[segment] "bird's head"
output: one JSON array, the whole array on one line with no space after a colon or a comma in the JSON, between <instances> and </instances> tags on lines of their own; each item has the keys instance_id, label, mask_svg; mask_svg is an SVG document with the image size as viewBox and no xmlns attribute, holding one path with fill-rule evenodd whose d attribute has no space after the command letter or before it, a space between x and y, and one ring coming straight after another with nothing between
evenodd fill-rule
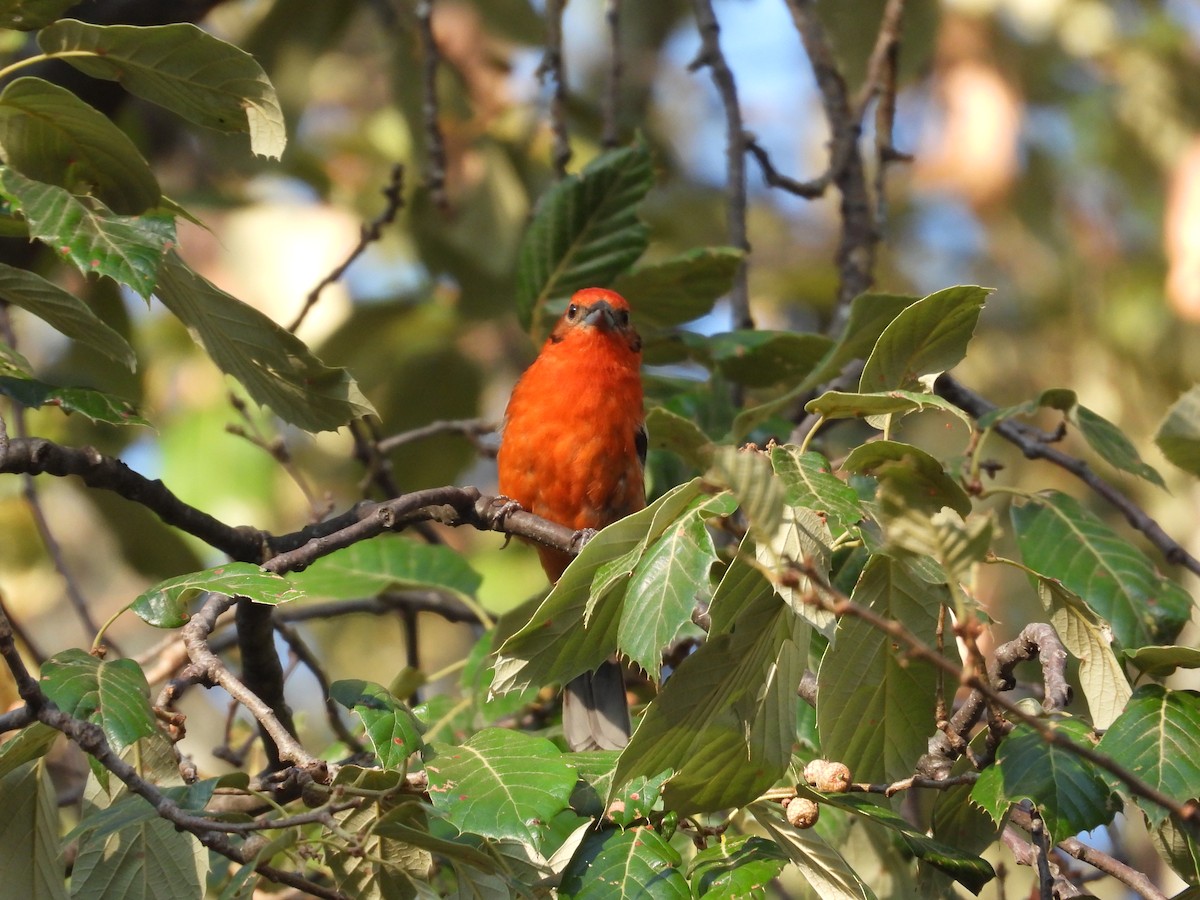
<instances>
[{"instance_id":1,"label":"bird's head","mask_svg":"<svg viewBox=\"0 0 1200 900\"><path fill-rule=\"evenodd\" d=\"M630 307L625 298L616 292L600 288L586 288L576 292L549 337L549 343L560 343L566 340L582 338L615 340L628 347L629 351L635 354L640 352L641 340L630 320Z\"/></svg>"}]
</instances>

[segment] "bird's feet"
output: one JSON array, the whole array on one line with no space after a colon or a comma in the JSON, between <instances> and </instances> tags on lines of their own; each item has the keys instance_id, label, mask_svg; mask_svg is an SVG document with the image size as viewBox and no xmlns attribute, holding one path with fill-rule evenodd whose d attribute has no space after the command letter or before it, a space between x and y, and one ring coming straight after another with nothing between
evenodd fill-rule
<instances>
[{"instance_id":1,"label":"bird's feet","mask_svg":"<svg viewBox=\"0 0 1200 900\"><path fill-rule=\"evenodd\" d=\"M569 550L573 555L577 555L590 540L596 536L598 530L591 528L586 528L576 531L573 535L569 546Z\"/></svg>"},{"instance_id":2,"label":"bird's feet","mask_svg":"<svg viewBox=\"0 0 1200 900\"><path fill-rule=\"evenodd\" d=\"M502 495L498 495L491 500L488 511L492 529L504 531L506 526L506 519L514 513L524 509L517 501ZM503 546L507 546L513 535L506 532Z\"/></svg>"}]
</instances>

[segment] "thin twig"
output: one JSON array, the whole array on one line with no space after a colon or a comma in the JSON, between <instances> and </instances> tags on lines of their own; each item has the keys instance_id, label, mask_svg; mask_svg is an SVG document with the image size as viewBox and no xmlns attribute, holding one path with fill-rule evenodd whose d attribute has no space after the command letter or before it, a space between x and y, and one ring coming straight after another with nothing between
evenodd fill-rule
<instances>
[{"instance_id":1,"label":"thin twig","mask_svg":"<svg viewBox=\"0 0 1200 900\"><path fill-rule=\"evenodd\" d=\"M1035 809L1030 811L1030 827L1029 831L1034 852L1034 861L1038 876L1039 897L1043 900L1053 900L1054 879L1050 870L1050 846L1049 837L1046 831L1045 823Z\"/></svg>"},{"instance_id":2,"label":"thin twig","mask_svg":"<svg viewBox=\"0 0 1200 900\"><path fill-rule=\"evenodd\" d=\"M566 118L568 98L563 55L562 21L566 0L546 0L546 12L547 32L544 55L536 71L537 76L544 83L548 77L554 81L550 107L550 122L554 140L552 163L556 178L564 178L572 154Z\"/></svg>"},{"instance_id":3,"label":"thin twig","mask_svg":"<svg viewBox=\"0 0 1200 900\"><path fill-rule=\"evenodd\" d=\"M1121 882L1146 900L1167 900L1167 895L1157 888L1146 874L1127 865L1108 854L1087 845L1075 838L1071 837L1058 842L1058 848L1072 857L1088 864ZM1032 818L1028 811L1020 807L1014 807L1009 814L1009 822L1027 831L1031 830Z\"/></svg>"},{"instance_id":4,"label":"thin twig","mask_svg":"<svg viewBox=\"0 0 1200 900\"><path fill-rule=\"evenodd\" d=\"M350 422L350 429L354 442L355 457L364 467L365 475L358 485L365 497L369 497L368 489L373 483L384 497L395 497L402 493L395 478L391 460L380 449L380 431L378 421L373 416ZM433 544L442 543L442 539L435 529L427 523L415 523L414 530L427 542Z\"/></svg>"},{"instance_id":5,"label":"thin twig","mask_svg":"<svg viewBox=\"0 0 1200 900\"><path fill-rule=\"evenodd\" d=\"M867 64L866 76L852 107L855 117L861 119L871 101L884 96L891 85L893 92L898 48L901 38L901 28L906 0L888 0L872 52Z\"/></svg>"},{"instance_id":6,"label":"thin twig","mask_svg":"<svg viewBox=\"0 0 1200 900\"><path fill-rule=\"evenodd\" d=\"M340 741L355 753L363 752L363 745L356 735L352 733L341 716L340 708L330 695L330 682L320 661L305 642L297 629L275 617L273 625L276 631L282 636L297 660L310 670L318 683L325 706L327 720L331 729Z\"/></svg>"},{"instance_id":7,"label":"thin twig","mask_svg":"<svg viewBox=\"0 0 1200 900\"><path fill-rule=\"evenodd\" d=\"M1044 623L1029 623L1017 637L997 647L993 653L990 678L991 684L998 690L1011 690L1016 684L1013 672L1019 663L1036 659L1041 663L1043 675L1043 709L1048 712L1064 708L1071 701L1071 689L1066 679L1067 653L1053 628ZM916 771L933 778L948 776L954 761L966 752L968 736L988 704L985 692L973 690L954 713L940 726L940 733L930 740L928 752L917 762Z\"/></svg>"},{"instance_id":8,"label":"thin twig","mask_svg":"<svg viewBox=\"0 0 1200 900\"><path fill-rule=\"evenodd\" d=\"M34 480L28 473L23 476L23 494L38 533L55 569L62 579L67 596L89 639L98 633L98 626L92 618L87 601L72 572L45 515ZM9 303L0 301L0 337L12 348L17 349L17 340L9 313ZM17 439L28 438L24 408L20 403L13 401L12 418ZM0 449L5 456L10 448L6 425L3 431L3 445ZM110 641L109 646L116 650L116 645Z\"/></svg>"},{"instance_id":9,"label":"thin twig","mask_svg":"<svg viewBox=\"0 0 1200 900\"><path fill-rule=\"evenodd\" d=\"M235 411L242 417L244 424L228 423L225 427L226 432L247 441L264 452L277 462L301 492L309 506L311 521L319 521L332 511L332 501L327 495L323 502L319 500L301 469L297 466L287 444L279 434L269 437L265 435L254 420L245 401L235 392L231 391L228 398Z\"/></svg>"},{"instance_id":10,"label":"thin twig","mask_svg":"<svg viewBox=\"0 0 1200 900\"><path fill-rule=\"evenodd\" d=\"M27 653L40 665L48 657L39 648L7 608L4 601L3 594L0 594L0 613L7 618L17 640L25 646Z\"/></svg>"},{"instance_id":11,"label":"thin twig","mask_svg":"<svg viewBox=\"0 0 1200 900\"><path fill-rule=\"evenodd\" d=\"M386 454L403 445L445 434L459 434L467 438L482 455L495 458L496 448L485 443L479 439L495 433L496 425L482 419L474 419L441 420L378 440L376 445L380 453Z\"/></svg>"},{"instance_id":12,"label":"thin twig","mask_svg":"<svg viewBox=\"0 0 1200 900\"><path fill-rule=\"evenodd\" d=\"M437 89L437 75L440 57L432 26L434 0L418 0L416 7L417 28L422 57L422 112L428 156L425 184L435 205L444 212L448 207L446 192L446 154L444 137L441 129Z\"/></svg>"},{"instance_id":13,"label":"thin twig","mask_svg":"<svg viewBox=\"0 0 1200 900\"><path fill-rule=\"evenodd\" d=\"M325 288L341 279L350 266L363 254L370 245L381 238L385 227L393 223L399 212L404 207L403 190L404 166L398 163L392 167L388 184L382 191L386 201L385 209L369 224L361 228L359 241L344 261L329 273L310 291L300 312L288 328L293 333L298 329L317 302Z\"/></svg>"},{"instance_id":14,"label":"thin twig","mask_svg":"<svg viewBox=\"0 0 1200 900\"><path fill-rule=\"evenodd\" d=\"M853 601L829 583L824 573L808 562L794 562L795 570L808 578L814 589L805 599L839 617L851 615L906 646L910 655L927 662L958 679L960 683L981 693L987 702L1003 709L1008 716L1035 731L1046 743L1075 754L1115 776L1133 794L1156 804L1191 825L1200 825L1200 804L1183 802L1166 794L1106 756L1065 736L1050 723L1027 712L1016 702L1007 698L978 676L967 672L955 662L937 652L903 625Z\"/></svg>"},{"instance_id":15,"label":"thin twig","mask_svg":"<svg viewBox=\"0 0 1200 900\"><path fill-rule=\"evenodd\" d=\"M316 780L323 783L328 780L327 764L308 753L297 741L290 721L281 721L278 710L253 691L241 680L235 677L207 645L207 637L215 625L216 619L234 603L231 597L210 593L201 608L183 628L182 635L192 664L188 679L221 686L254 717L265 737L268 753L277 769L283 763L289 763L305 770ZM168 703L174 697L169 684L166 692ZM239 620L239 634L244 629ZM282 681L282 670L278 680Z\"/></svg>"},{"instance_id":16,"label":"thin twig","mask_svg":"<svg viewBox=\"0 0 1200 900\"><path fill-rule=\"evenodd\" d=\"M722 50L720 42L720 28L710 0L692 0L701 39L701 50L689 67L693 71L705 66L709 69L724 110L726 129L726 151L727 231L729 244L744 251L749 252L746 217L747 205L745 162L746 147L742 117L734 77ZM733 328L750 330L754 325L750 308L747 265L743 260L736 272L730 295Z\"/></svg>"},{"instance_id":17,"label":"thin twig","mask_svg":"<svg viewBox=\"0 0 1200 900\"><path fill-rule=\"evenodd\" d=\"M1044 433L1011 419L1003 419L991 427L993 431L1020 449L1027 459L1043 459L1068 471L1119 511L1130 525L1144 535L1163 555L1168 562L1181 566L1200 576L1200 561L1166 533L1159 524L1128 497L1099 476L1086 462L1061 451L1047 443ZM991 402L967 388L949 375L941 375L935 383L934 389L937 394L962 409L976 419L996 409Z\"/></svg>"},{"instance_id":18,"label":"thin twig","mask_svg":"<svg viewBox=\"0 0 1200 900\"><path fill-rule=\"evenodd\" d=\"M743 135L745 150L751 154L758 163L765 182L771 187L783 190L805 199L816 199L823 196L832 179L833 171L828 169L818 178L808 181L799 181L778 171L766 150L759 144L754 136L748 132Z\"/></svg>"},{"instance_id":19,"label":"thin twig","mask_svg":"<svg viewBox=\"0 0 1200 900\"><path fill-rule=\"evenodd\" d=\"M608 150L619 146L619 102L621 77L623 73L622 44L620 40L620 23L622 0L605 0L605 20L608 33L609 47L609 67L604 97L603 110L602 146Z\"/></svg>"},{"instance_id":20,"label":"thin twig","mask_svg":"<svg viewBox=\"0 0 1200 900\"><path fill-rule=\"evenodd\" d=\"M867 75L855 107L863 114L872 98L877 99L875 122L875 167L874 190L876 232L882 234L886 223L887 208L886 175L890 163L911 161L911 156L896 150L893 141L902 17L905 9L905 0L890 0L884 12L875 46L868 64Z\"/></svg>"},{"instance_id":21,"label":"thin twig","mask_svg":"<svg viewBox=\"0 0 1200 900\"><path fill-rule=\"evenodd\" d=\"M868 189L863 161L858 145L862 127L849 98L845 79L835 59L830 42L816 12L814 0L785 0L808 56L831 130L830 177L841 193L840 211L841 233L836 258L840 278L837 298L839 314L834 317L834 327L839 327L848 310L849 301L871 287L879 234L875 226L874 205Z\"/></svg>"},{"instance_id":22,"label":"thin twig","mask_svg":"<svg viewBox=\"0 0 1200 900\"><path fill-rule=\"evenodd\" d=\"M16 650L9 620L0 612L0 655L8 665L19 693L30 711L40 721L64 734L126 785L130 791L144 798L160 817L191 833L205 846L239 864L253 863L256 870L268 879L291 886L325 900L347 900L346 895L315 883L295 873L282 870L260 862L214 828L208 819L187 813L155 786L142 778L135 769L115 752L98 725L76 719L56 707L41 690L37 680L31 676Z\"/></svg>"}]
</instances>

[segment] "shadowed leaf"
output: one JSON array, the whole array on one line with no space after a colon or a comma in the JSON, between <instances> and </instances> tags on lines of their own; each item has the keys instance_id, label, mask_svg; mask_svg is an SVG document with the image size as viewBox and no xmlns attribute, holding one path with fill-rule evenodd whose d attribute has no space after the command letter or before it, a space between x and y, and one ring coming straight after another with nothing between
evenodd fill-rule
<instances>
[{"instance_id":1,"label":"shadowed leaf","mask_svg":"<svg viewBox=\"0 0 1200 900\"><path fill-rule=\"evenodd\" d=\"M187 22L155 26L97 25L66 19L41 30L37 42L46 53L64 53L63 60L91 76L120 83L129 93L164 107L194 123L220 131L249 133L252 152L278 159L286 143L285 125L275 91L262 69L250 54Z\"/></svg>"}]
</instances>

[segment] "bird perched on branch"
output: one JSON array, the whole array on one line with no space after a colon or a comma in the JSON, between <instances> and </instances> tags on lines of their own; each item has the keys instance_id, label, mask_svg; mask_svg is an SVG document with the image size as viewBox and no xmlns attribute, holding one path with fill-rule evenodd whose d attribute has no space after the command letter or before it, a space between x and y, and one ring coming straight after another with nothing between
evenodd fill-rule
<instances>
[{"instance_id":1,"label":"bird perched on branch","mask_svg":"<svg viewBox=\"0 0 1200 900\"><path fill-rule=\"evenodd\" d=\"M577 291L536 358L515 386L507 408L498 457L500 493L534 514L573 529L600 529L645 507L644 465L647 446L640 372L641 340L631 324L629 305L621 295L605 289L589 288ZM597 670L575 678L564 688L563 731L571 749L616 749L626 745L631 731L623 679L619 665L609 660ZM540 562L553 585L571 561L571 555L539 545Z\"/></svg>"}]
</instances>

